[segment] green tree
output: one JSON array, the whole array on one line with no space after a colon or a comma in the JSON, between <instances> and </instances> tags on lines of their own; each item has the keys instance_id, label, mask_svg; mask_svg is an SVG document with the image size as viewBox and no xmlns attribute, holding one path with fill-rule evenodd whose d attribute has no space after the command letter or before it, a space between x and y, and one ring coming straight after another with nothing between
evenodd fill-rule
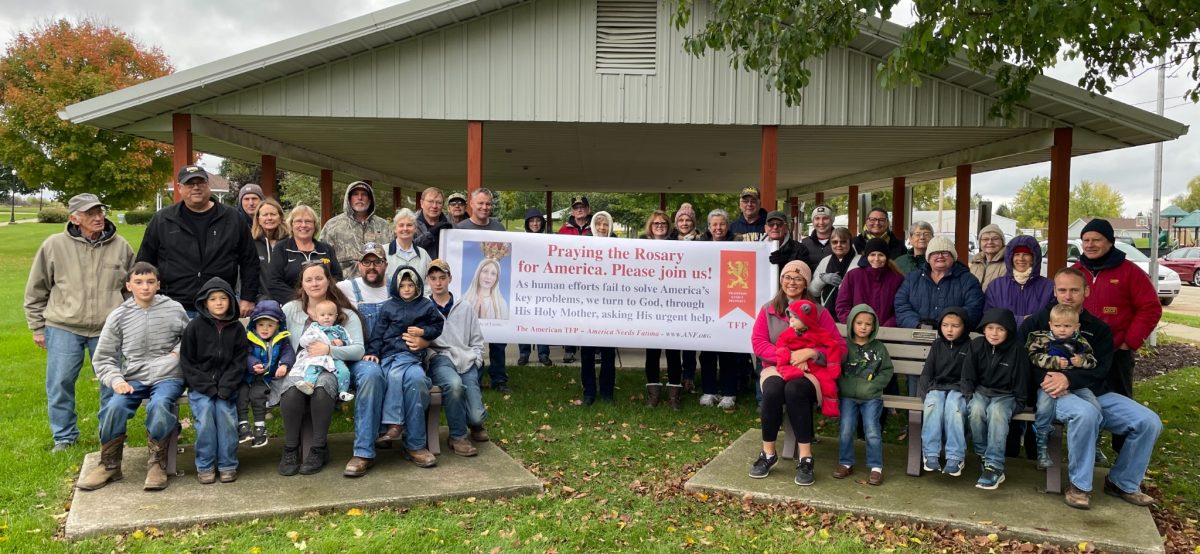
<instances>
[{"instance_id":1,"label":"green tree","mask_svg":"<svg viewBox=\"0 0 1200 554\"><path fill-rule=\"evenodd\" d=\"M1083 179L1078 185L1071 190L1069 206L1069 218L1072 222L1077 218L1120 218L1124 207L1124 200L1122 195L1107 184L1098 182L1094 183Z\"/></svg>"},{"instance_id":2,"label":"green tree","mask_svg":"<svg viewBox=\"0 0 1200 554\"><path fill-rule=\"evenodd\" d=\"M228 158L223 158L218 170L219 174L230 182L231 194L226 197L226 203L235 203L239 189L246 184L262 184L262 170L261 165ZM282 183L288 173L277 168L275 178L275 183Z\"/></svg>"},{"instance_id":3,"label":"green tree","mask_svg":"<svg viewBox=\"0 0 1200 554\"><path fill-rule=\"evenodd\" d=\"M962 55L973 70L992 76L1001 90L995 94L994 116L1012 119L1015 105L1028 97L1028 85L1047 68L1057 64L1060 48L1068 59L1080 59L1086 68L1078 86L1098 94L1106 94L1116 82L1163 57L1173 66L1191 64L1192 85L1185 95L1193 102L1200 101L1200 20L1193 0L1167 0L1156 2L1116 2L1033 0L1016 4L994 0L912 0L911 12L915 20L902 34L899 45L878 67L877 73L885 86L922 83L921 75L938 72L951 59ZM697 32L685 39L684 48L697 56L716 49L732 52L730 64L763 74L785 97L789 105L798 104L811 76L811 61L820 59L831 50L849 45L868 16L888 19L900 0L709 0L711 18L697 23ZM686 30L693 14L693 0L676 0L675 26Z\"/></svg>"},{"instance_id":4,"label":"green tree","mask_svg":"<svg viewBox=\"0 0 1200 554\"><path fill-rule=\"evenodd\" d=\"M1184 210L1190 212L1200 209L1200 175L1192 178L1189 182L1185 193L1181 193L1172 199L1171 203Z\"/></svg>"},{"instance_id":5,"label":"green tree","mask_svg":"<svg viewBox=\"0 0 1200 554\"><path fill-rule=\"evenodd\" d=\"M0 64L0 159L6 159L27 182L48 184L62 199L82 192L94 192L110 205L127 208L152 198L156 190L172 178L171 148L167 145L61 120L57 113L65 106L169 74L172 69L165 55L157 48L145 48L114 26L87 20L74 23L61 19L21 32L8 45Z\"/></svg>"},{"instance_id":6,"label":"green tree","mask_svg":"<svg viewBox=\"0 0 1200 554\"><path fill-rule=\"evenodd\" d=\"M1011 210L1007 204L1003 203L996 207L994 213L998 216L1012 218Z\"/></svg>"},{"instance_id":7,"label":"green tree","mask_svg":"<svg viewBox=\"0 0 1200 554\"><path fill-rule=\"evenodd\" d=\"M1048 177L1039 176L1030 179L1019 189L1012 203L1011 210L1012 215L1017 221L1018 226L1022 228L1045 228L1049 211L1049 193L1050 181Z\"/></svg>"}]
</instances>

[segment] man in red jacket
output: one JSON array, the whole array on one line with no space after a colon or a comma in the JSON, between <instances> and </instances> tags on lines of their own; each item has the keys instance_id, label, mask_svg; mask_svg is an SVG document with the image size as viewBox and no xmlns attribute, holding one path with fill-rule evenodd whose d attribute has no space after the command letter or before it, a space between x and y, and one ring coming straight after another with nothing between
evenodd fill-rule
<instances>
[{"instance_id":1,"label":"man in red jacket","mask_svg":"<svg viewBox=\"0 0 1200 554\"><path fill-rule=\"evenodd\" d=\"M1114 247L1115 237L1113 228L1107 220L1097 218L1089 222L1081 231L1082 255L1074 267L1082 271L1087 279L1090 292L1084 303L1084 308L1108 324L1112 331L1114 352L1111 369L1108 375L1108 387L1110 391L1132 398L1133 393L1132 378L1134 366L1134 355L1155 329L1162 315L1162 308L1158 298L1156 283L1152 283L1145 272L1135 264L1125 259L1125 254ZM1114 436L1113 448L1119 451L1124 437Z\"/></svg>"}]
</instances>

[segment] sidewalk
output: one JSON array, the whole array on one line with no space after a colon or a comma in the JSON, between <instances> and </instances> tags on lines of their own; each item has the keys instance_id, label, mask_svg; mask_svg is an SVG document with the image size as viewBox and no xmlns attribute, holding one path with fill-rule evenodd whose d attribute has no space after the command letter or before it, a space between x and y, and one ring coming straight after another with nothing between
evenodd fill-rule
<instances>
[{"instance_id":1,"label":"sidewalk","mask_svg":"<svg viewBox=\"0 0 1200 554\"><path fill-rule=\"evenodd\" d=\"M1200 344L1200 329L1184 325L1173 323L1161 323L1158 327L1159 332L1176 339L1195 344Z\"/></svg>"}]
</instances>

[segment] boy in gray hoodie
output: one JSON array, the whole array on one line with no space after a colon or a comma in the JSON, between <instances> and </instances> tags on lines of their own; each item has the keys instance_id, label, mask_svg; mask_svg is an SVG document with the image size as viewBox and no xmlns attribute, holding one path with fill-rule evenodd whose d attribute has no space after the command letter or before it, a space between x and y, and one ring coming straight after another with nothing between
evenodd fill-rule
<instances>
[{"instance_id":1,"label":"boy in gray hoodie","mask_svg":"<svg viewBox=\"0 0 1200 554\"><path fill-rule=\"evenodd\" d=\"M78 481L77 487L83 490L95 490L122 478L121 465L128 420L132 418L143 401L147 401L145 426L147 430L150 454L144 490L161 490L167 486L166 451L171 434L178 428L176 404L185 386L178 356L180 340L188 321L184 308L177 302L157 293L159 289L158 269L147 262L136 262L127 275L124 286L132 295L107 316L93 360L93 368L100 382L115 392L102 410L99 428L101 445L101 462Z\"/></svg>"},{"instance_id":2,"label":"boy in gray hoodie","mask_svg":"<svg viewBox=\"0 0 1200 554\"><path fill-rule=\"evenodd\" d=\"M478 450L471 442L485 442L490 439L482 424L488 415L481 398L480 373L483 364L484 340L476 313L469 305L457 301L449 290L451 275L448 263L440 258L430 262L426 278L434 305L446 319L442 334L430 345L434 354L428 361L429 373L433 383L443 391L447 422L449 429L449 444L459 456L475 456Z\"/></svg>"}]
</instances>

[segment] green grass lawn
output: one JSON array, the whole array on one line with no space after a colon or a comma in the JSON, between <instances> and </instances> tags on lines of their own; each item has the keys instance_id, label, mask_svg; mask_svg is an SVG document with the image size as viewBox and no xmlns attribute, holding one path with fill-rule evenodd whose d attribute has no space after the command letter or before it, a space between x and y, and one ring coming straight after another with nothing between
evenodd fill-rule
<instances>
[{"instance_id":1,"label":"green grass lawn","mask_svg":"<svg viewBox=\"0 0 1200 554\"><path fill-rule=\"evenodd\" d=\"M96 380L84 377L79 385L82 443L65 455L51 456L43 387L45 354L34 347L25 328L21 300L31 258L44 236L62 230L60 225L28 224L0 229L0 285L7 308L0 311L0 430L0 466L5 470L0 495L0 551L33 552L163 551L294 552L298 543L315 552L384 550L472 552L678 551L688 549L741 552L861 552L901 548L925 551L971 548L938 541L935 532L922 526L888 526L889 534L874 532L884 525L855 516L820 513L799 505L745 507L738 498L688 496L682 490L683 482L742 433L758 425L752 397L743 396L734 415L699 407L693 395L681 412L643 408L641 361L626 359L618 375L618 403L585 409L571 402L581 394L573 368L510 368L515 394L507 399L485 391L490 414L489 430L497 443L545 483L545 494L502 500L458 500L405 508L257 520L178 531L143 530L136 533L67 544L59 538L82 457L97 448ZM1175 506L1193 513L1200 494L1196 470L1198 415L1194 400L1200 392L1200 368L1190 368L1139 386L1138 393L1169 422L1153 466L1153 482ZM141 416L130 423L130 456L145 456ZM334 417L333 433L353 430L348 412ZM120 231L136 246L143 228L125 225ZM822 419L819 435L834 436L835 425ZM833 460L819 460L819 479L826 478ZM893 418L886 437L895 442L900 418ZM338 454L326 471L340 471L343 460ZM271 420L272 435L280 435L278 418ZM792 471L786 462L775 471ZM902 464L889 465L898 476Z\"/></svg>"},{"instance_id":2,"label":"green grass lawn","mask_svg":"<svg viewBox=\"0 0 1200 554\"><path fill-rule=\"evenodd\" d=\"M1164 310L1162 317L1163 322L1182 325L1200 329L1200 316L1193 316L1171 312Z\"/></svg>"}]
</instances>

